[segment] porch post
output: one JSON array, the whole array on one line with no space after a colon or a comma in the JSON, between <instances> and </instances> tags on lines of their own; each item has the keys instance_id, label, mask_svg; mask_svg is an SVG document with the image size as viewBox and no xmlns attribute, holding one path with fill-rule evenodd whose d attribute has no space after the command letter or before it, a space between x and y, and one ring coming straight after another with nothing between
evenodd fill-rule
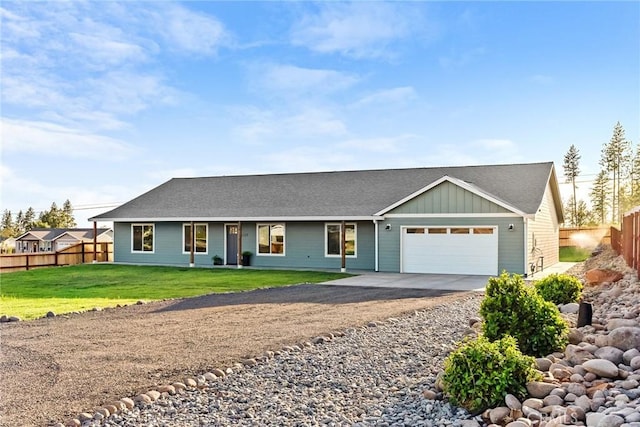
<instances>
[{"instance_id":1,"label":"porch post","mask_svg":"<svg viewBox=\"0 0 640 427\"><path fill-rule=\"evenodd\" d=\"M238 241L237 248L238 246L237 261L237 266L239 269L243 267L242 261L242 223L239 221L237 226L238 230L237 237Z\"/></svg>"},{"instance_id":2,"label":"porch post","mask_svg":"<svg viewBox=\"0 0 640 427\"><path fill-rule=\"evenodd\" d=\"M189 236L190 242L190 262L189 267L194 267L195 265L194 252L194 244L195 236L194 223L192 220L190 223L190 232Z\"/></svg>"},{"instance_id":3,"label":"porch post","mask_svg":"<svg viewBox=\"0 0 640 427\"><path fill-rule=\"evenodd\" d=\"M97 263L97 221L94 221L93 224L93 263Z\"/></svg>"},{"instance_id":4,"label":"porch post","mask_svg":"<svg viewBox=\"0 0 640 427\"><path fill-rule=\"evenodd\" d=\"M341 272L346 272L346 225L344 219L341 223Z\"/></svg>"}]
</instances>

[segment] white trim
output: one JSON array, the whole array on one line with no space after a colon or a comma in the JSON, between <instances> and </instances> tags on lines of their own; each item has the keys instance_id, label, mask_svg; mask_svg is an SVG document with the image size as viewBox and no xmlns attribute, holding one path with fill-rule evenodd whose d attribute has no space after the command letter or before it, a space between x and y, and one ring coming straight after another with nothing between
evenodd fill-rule
<instances>
[{"instance_id":1,"label":"white trim","mask_svg":"<svg viewBox=\"0 0 640 427\"><path fill-rule=\"evenodd\" d=\"M445 175L444 176L430 184L391 205L376 213L375 216L381 216L401 205L430 190L443 182L447 181L487 200L521 216L526 216L527 214L520 210L504 202L487 192L479 188L459 179Z\"/></svg>"},{"instance_id":2,"label":"white trim","mask_svg":"<svg viewBox=\"0 0 640 427\"><path fill-rule=\"evenodd\" d=\"M36 240L41 241L46 241L42 238L40 238L33 234L32 231L28 231L19 236L14 239L17 241L24 241L23 238L30 234L31 234L32 238L33 236ZM28 241L32 241L34 240L30 240Z\"/></svg>"},{"instance_id":3,"label":"white trim","mask_svg":"<svg viewBox=\"0 0 640 427\"><path fill-rule=\"evenodd\" d=\"M209 237L209 223L195 223L194 221L193 225L197 230L197 226L205 226L206 234L205 239L206 241L205 252L197 252L194 247L194 256L199 255L208 255ZM185 230L186 226L190 226L191 225L190 221L182 224L182 243L181 241L182 251L183 255L186 254L190 255L190 251L184 251L185 247ZM194 242L195 244L196 238L194 234Z\"/></svg>"},{"instance_id":4,"label":"white trim","mask_svg":"<svg viewBox=\"0 0 640 427\"><path fill-rule=\"evenodd\" d=\"M529 268L529 262L528 258L529 250L528 245L529 247L528 234L528 222L529 222L528 218L524 218L523 224L524 248L524 277L528 277L530 273Z\"/></svg>"},{"instance_id":5,"label":"white trim","mask_svg":"<svg viewBox=\"0 0 640 427\"><path fill-rule=\"evenodd\" d=\"M340 237L342 233L341 223L330 222L324 224L324 254L325 258L341 258L341 254L328 254L328 238L327 229L329 225L336 225L340 227ZM357 258L357 223L351 222L345 222L345 227L353 225L354 231L354 255L345 255L345 257L353 259Z\"/></svg>"},{"instance_id":6,"label":"white trim","mask_svg":"<svg viewBox=\"0 0 640 427\"><path fill-rule=\"evenodd\" d=\"M379 223L377 220L373 220L374 226L374 262L375 264L374 271L377 272L379 271Z\"/></svg>"},{"instance_id":7,"label":"white trim","mask_svg":"<svg viewBox=\"0 0 640 427\"><path fill-rule=\"evenodd\" d=\"M418 214L389 214L385 215L385 218L454 218L511 218L515 217L519 218L523 216L515 213L453 213L441 214L437 213L425 214L420 213Z\"/></svg>"},{"instance_id":8,"label":"white trim","mask_svg":"<svg viewBox=\"0 0 640 427\"><path fill-rule=\"evenodd\" d=\"M155 252L156 241L155 232L156 227L154 223L132 223L130 226L131 241L131 245L130 247L131 253L136 254L154 254ZM136 250L133 249L134 241L134 233L133 228L137 226L152 226L152 251ZM144 249L144 242L141 243Z\"/></svg>"},{"instance_id":9,"label":"white trim","mask_svg":"<svg viewBox=\"0 0 640 427\"><path fill-rule=\"evenodd\" d=\"M269 257L270 256L281 257L286 256L286 243L287 239L286 236L286 224L283 222L265 222L263 223L256 223L256 256L265 256ZM281 225L283 228L283 253L260 253L259 250L260 245L259 238L260 238L259 233L259 226L274 226L276 225ZM271 230L270 228L269 239L269 246L271 249Z\"/></svg>"},{"instance_id":10,"label":"white trim","mask_svg":"<svg viewBox=\"0 0 640 427\"><path fill-rule=\"evenodd\" d=\"M122 223L173 222L246 222L278 223L289 222L320 222L341 221L343 220L352 222L357 221L380 220L384 217L376 215L369 215L365 216L319 216L267 217L149 217L143 218L139 217L131 218L100 218L95 220L103 222L109 221Z\"/></svg>"}]
</instances>

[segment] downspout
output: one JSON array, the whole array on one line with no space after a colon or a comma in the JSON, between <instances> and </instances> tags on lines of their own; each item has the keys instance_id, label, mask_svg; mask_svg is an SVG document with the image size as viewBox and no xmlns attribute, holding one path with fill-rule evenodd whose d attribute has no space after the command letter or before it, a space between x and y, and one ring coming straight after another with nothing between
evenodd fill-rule
<instances>
[{"instance_id":1,"label":"downspout","mask_svg":"<svg viewBox=\"0 0 640 427\"><path fill-rule=\"evenodd\" d=\"M529 267L528 256L529 252L528 247L529 242L528 239L528 218L524 217L523 216L524 228L523 226L524 240L524 277L528 277L529 271Z\"/></svg>"},{"instance_id":2,"label":"downspout","mask_svg":"<svg viewBox=\"0 0 640 427\"><path fill-rule=\"evenodd\" d=\"M375 265L374 269L375 272L379 272L379 225L378 220L373 219L374 227L374 238L375 236L374 251Z\"/></svg>"}]
</instances>

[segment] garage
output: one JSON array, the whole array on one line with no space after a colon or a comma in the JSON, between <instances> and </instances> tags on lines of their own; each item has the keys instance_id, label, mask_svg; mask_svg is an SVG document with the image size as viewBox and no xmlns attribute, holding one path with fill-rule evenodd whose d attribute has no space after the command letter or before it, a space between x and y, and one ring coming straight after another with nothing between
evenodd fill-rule
<instances>
[{"instance_id":1,"label":"garage","mask_svg":"<svg viewBox=\"0 0 640 427\"><path fill-rule=\"evenodd\" d=\"M498 231L497 226L408 226L402 228L401 255L402 272L409 273L454 274L487 275L498 275Z\"/></svg>"}]
</instances>

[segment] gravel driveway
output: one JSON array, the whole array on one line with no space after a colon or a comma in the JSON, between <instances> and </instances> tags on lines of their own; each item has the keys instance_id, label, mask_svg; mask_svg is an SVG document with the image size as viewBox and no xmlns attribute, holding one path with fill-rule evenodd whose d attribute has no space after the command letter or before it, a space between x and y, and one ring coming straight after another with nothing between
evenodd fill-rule
<instances>
[{"instance_id":1,"label":"gravel driveway","mask_svg":"<svg viewBox=\"0 0 640 427\"><path fill-rule=\"evenodd\" d=\"M64 420L81 412L90 411L108 401L134 395L158 385L166 384L218 368L228 367L240 359L259 356L269 350L274 351L323 333L361 325L373 320L382 320L409 312L451 302L467 297L468 293L454 293L436 290L337 287L321 285L301 285L232 294L209 295L195 298L167 301L47 319L1 325L0 384L0 426L40 426Z\"/></svg>"}]
</instances>

